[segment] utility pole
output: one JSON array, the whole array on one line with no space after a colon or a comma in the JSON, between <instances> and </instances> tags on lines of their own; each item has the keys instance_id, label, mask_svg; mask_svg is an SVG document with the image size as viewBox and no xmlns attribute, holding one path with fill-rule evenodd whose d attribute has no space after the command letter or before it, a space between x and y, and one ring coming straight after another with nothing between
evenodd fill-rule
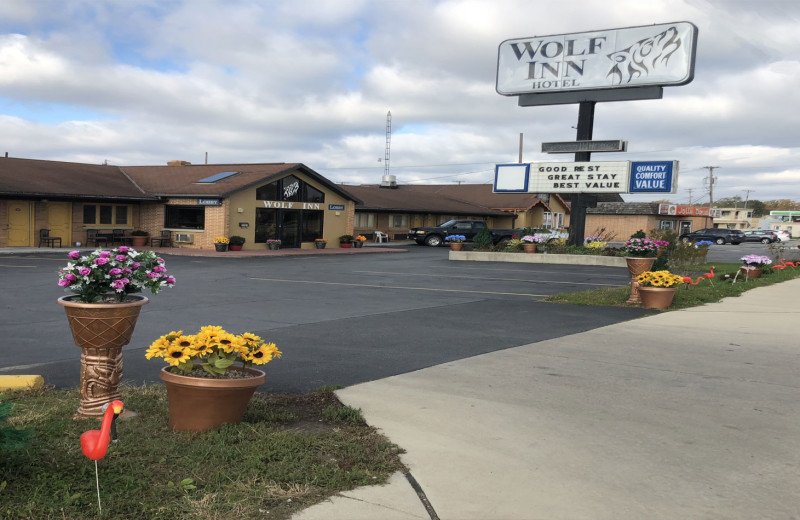
<instances>
[{"instance_id":1,"label":"utility pole","mask_svg":"<svg viewBox=\"0 0 800 520\"><path fill-rule=\"evenodd\" d=\"M713 174L714 169L721 168L718 166L704 166L703 168L709 169L709 176L707 177L708 181L709 191L709 207L713 206L713 186L716 180Z\"/></svg>"},{"instance_id":2,"label":"utility pole","mask_svg":"<svg viewBox=\"0 0 800 520\"><path fill-rule=\"evenodd\" d=\"M747 207L747 203L749 199L749 193L754 191L756 190L749 189L748 190L744 190L746 193L746 197L744 205L744 209L748 208Z\"/></svg>"},{"instance_id":3,"label":"utility pole","mask_svg":"<svg viewBox=\"0 0 800 520\"><path fill-rule=\"evenodd\" d=\"M688 191L689 195L689 198L688 205L691 205L692 203L692 193L693 189L687 189L684 191Z\"/></svg>"}]
</instances>

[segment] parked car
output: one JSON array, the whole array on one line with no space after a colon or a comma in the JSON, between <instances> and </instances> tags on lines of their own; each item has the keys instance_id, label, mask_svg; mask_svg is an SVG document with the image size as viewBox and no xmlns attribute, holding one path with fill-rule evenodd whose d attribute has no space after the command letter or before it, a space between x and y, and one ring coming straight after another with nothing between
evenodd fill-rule
<instances>
[{"instance_id":1,"label":"parked car","mask_svg":"<svg viewBox=\"0 0 800 520\"><path fill-rule=\"evenodd\" d=\"M793 238L791 233L788 231L775 229L777 230L771 230L774 231L778 236L778 238L781 242L790 240Z\"/></svg>"},{"instance_id":2,"label":"parked car","mask_svg":"<svg viewBox=\"0 0 800 520\"><path fill-rule=\"evenodd\" d=\"M409 238L415 240L417 244L435 247L444 244L446 236L455 234L464 236L466 242L472 242L476 234L487 228L491 234L493 244L512 239L513 235L517 235L525 229L488 229L486 221L474 220L450 220L438 226L412 228L409 232ZM567 238L568 234L550 230L536 230L536 233L544 234L545 242L561 238Z\"/></svg>"},{"instance_id":3,"label":"parked car","mask_svg":"<svg viewBox=\"0 0 800 520\"><path fill-rule=\"evenodd\" d=\"M768 244L773 243L779 241L778 235L772 230L749 230L743 232L745 242L760 242L763 244Z\"/></svg>"},{"instance_id":4,"label":"parked car","mask_svg":"<svg viewBox=\"0 0 800 520\"><path fill-rule=\"evenodd\" d=\"M679 240L685 243L690 242L696 242L702 240L707 240L719 245L730 243L730 244L737 245L744 241L744 235L742 231L738 230L723 228L707 228L680 235Z\"/></svg>"}]
</instances>

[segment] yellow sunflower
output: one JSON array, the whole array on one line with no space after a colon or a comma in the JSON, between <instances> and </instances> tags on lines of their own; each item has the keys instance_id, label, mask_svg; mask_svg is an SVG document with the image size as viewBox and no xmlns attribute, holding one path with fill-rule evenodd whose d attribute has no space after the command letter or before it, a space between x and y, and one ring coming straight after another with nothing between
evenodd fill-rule
<instances>
[{"instance_id":1,"label":"yellow sunflower","mask_svg":"<svg viewBox=\"0 0 800 520\"><path fill-rule=\"evenodd\" d=\"M227 333L222 334L217 338L219 347L222 351L228 354L235 352L242 344L241 338L237 337L237 336L233 334Z\"/></svg>"},{"instance_id":2,"label":"yellow sunflower","mask_svg":"<svg viewBox=\"0 0 800 520\"><path fill-rule=\"evenodd\" d=\"M271 361L273 357L280 358L282 354L277 348L274 343L264 343L257 349L249 353L246 360L247 361L256 365L262 365Z\"/></svg>"},{"instance_id":3,"label":"yellow sunflower","mask_svg":"<svg viewBox=\"0 0 800 520\"><path fill-rule=\"evenodd\" d=\"M176 344L170 344L167 348L164 358L167 363L173 366L176 366L190 359L191 357L191 349L186 349Z\"/></svg>"}]
</instances>

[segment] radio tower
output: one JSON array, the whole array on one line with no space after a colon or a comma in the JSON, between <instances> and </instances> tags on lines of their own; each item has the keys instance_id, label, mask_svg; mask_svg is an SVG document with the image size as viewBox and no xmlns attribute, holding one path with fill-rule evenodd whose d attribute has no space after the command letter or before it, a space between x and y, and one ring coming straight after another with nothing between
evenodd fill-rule
<instances>
[{"instance_id":1,"label":"radio tower","mask_svg":"<svg viewBox=\"0 0 800 520\"><path fill-rule=\"evenodd\" d=\"M384 170L384 176L388 176L390 168L390 156L391 134L391 111L387 111L386 128L386 142L385 147Z\"/></svg>"}]
</instances>

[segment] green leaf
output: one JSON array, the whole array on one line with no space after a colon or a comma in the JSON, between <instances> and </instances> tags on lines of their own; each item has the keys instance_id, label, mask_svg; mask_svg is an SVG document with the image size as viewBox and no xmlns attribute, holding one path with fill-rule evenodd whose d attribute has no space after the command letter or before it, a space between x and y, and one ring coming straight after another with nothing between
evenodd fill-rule
<instances>
[{"instance_id":1,"label":"green leaf","mask_svg":"<svg viewBox=\"0 0 800 520\"><path fill-rule=\"evenodd\" d=\"M217 360L214 364L215 367L224 370L231 366L234 363L232 359L222 358Z\"/></svg>"}]
</instances>

